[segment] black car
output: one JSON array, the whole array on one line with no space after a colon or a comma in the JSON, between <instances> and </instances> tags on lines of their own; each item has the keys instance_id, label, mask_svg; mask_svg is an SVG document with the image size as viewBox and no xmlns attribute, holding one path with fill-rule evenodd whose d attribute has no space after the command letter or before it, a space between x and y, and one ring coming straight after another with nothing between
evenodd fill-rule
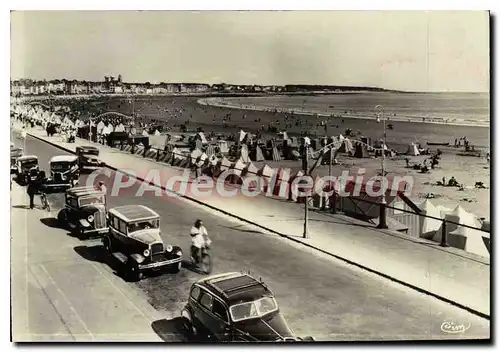
<instances>
[{"instance_id":1,"label":"black car","mask_svg":"<svg viewBox=\"0 0 500 352\"><path fill-rule=\"evenodd\" d=\"M272 291L262 282L245 273L232 272L212 276L200 280L193 284L191 288L188 302L181 314L185 327L191 338L207 338L220 341L276 342L291 341L312 341L312 336L302 339L295 336L280 312Z\"/></svg>"},{"instance_id":2,"label":"black car","mask_svg":"<svg viewBox=\"0 0 500 352\"><path fill-rule=\"evenodd\" d=\"M99 149L93 146L77 146L76 149L76 154L78 158L78 165L81 170L94 170L100 168L105 164L99 160Z\"/></svg>"},{"instance_id":3,"label":"black car","mask_svg":"<svg viewBox=\"0 0 500 352\"><path fill-rule=\"evenodd\" d=\"M61 190L65 191L73 187L78 184L79 180L80 173L78 165L78 160L76 156L70 155L61 155L52 157L49 162L51 176L48 181L47 187L53 190L51 191Z\"/></svg>"},{"instance_id":4,"label":"black car","mask_svg":"<svg viewBox=\"0 0 500 352\"><path fill-rule=\"evenodd\" d=\"M103 237L103 244L107 251L122 264L124 265L125 275L130 281L137 281L142 278L144 273L150 271L158 271L167 269L174 273L179 272L182 264L182 251L179 246L165 245L162 240L160 233L160 218L158 214L148 207L141 205L126 205L111 208L108 213L108 217L109 233Z\"/></svg>"},{"instance_id":5,"label":"black car","mask_svg":"<svg viewBox=\"0 0 500 352\"><path fill-rule=\"evenodd\" d=\"M15 172L18 182L25 185L29 183L30 179L33 179L32 175L38 172L39 168L38 157L34 155L23 155L25 156L18 157L16 161L16 168Z\"/></svg>"},{"instance_id":6,"label":"black car","mask_svg":"<svg viewBox=\"0 0 500 352\"><path fill-rule=\"evenodd\" d=\"M75 187L65 191L65 207L58 213L58 219L61 224L73 231L81 237L91 237L108 232L106 213L106 197L104 193L91 187Z\"/></svg>"}]
</instances>

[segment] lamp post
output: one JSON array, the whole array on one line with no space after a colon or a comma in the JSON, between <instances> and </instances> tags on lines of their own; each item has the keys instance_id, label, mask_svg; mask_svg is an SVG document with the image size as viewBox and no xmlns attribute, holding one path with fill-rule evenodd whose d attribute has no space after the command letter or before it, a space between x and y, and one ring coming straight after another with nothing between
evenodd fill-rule
<instances>
[{"instance_id":1,"label":"lamp post","mask_svg":"<svg viewBox=\"0 0 500 352\"><path fill-rule=\"evenodd\" d=\"M308 163L308 149L310 145L310 140L308 137L304 137L303 142L303 151L302 149L303 154L302 156L303 164L304 176L309 176ZM309 238L308 229L308 209L309 197L308 192L305 197L304 210L303 238L305 238L305 239Z\"/></svg>"},{"instance_id":2,"label":"lamp post","mask_svg":"<svg viewBox=\"0 0 500 352\"><path fill-rule=\"evenodd\" d=\"M384 184L385 172L385 162L386 132L386 119L384 115L383 106L381 105L375 105L375 112L377 123L379 123L382 119L383 123L383 144L382 149L381 170L382 174L381 183L380 187L382 188ZM380 229L388 229L386 218L386 205L385 188L383 191L379 209L380 209L379 219L379 223L377 227Z\"/></svg>"}]
</instances>

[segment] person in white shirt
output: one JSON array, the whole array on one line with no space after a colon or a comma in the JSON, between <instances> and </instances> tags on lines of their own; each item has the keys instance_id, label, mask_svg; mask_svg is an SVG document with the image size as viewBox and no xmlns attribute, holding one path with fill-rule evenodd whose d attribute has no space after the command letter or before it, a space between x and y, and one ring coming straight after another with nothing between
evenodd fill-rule
<instances>
[{"instance_id":1,"label":"person in white shirt","mask_svg":"<svg viewBox=\"0 0 500 352\"><path fill-rule=\"evenodd\" d=\"M192 228L190 233L192 240L191 252L192 256L197 262L201 262L202 249L211 246L211 241L208 236L207 230L203 225L202 221L198 219Z\"/></svg>"}]
</instances>

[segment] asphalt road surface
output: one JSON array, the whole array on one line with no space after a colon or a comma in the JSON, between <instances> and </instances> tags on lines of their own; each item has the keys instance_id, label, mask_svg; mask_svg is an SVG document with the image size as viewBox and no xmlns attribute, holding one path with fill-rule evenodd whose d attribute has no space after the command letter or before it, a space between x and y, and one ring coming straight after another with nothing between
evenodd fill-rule
<instances>
[{"instance_id":1,"label":"asphalt road surface","mask_svg":"<svg viewBox=\"0 0 500 352\"><path fill-rule=\"evenodd\" d=\"M233 271L249 271L254 275L263 279L275 293L281 309L290 326L298 336L312 335L318 340L353 340L486 338L490 337L489 322L460 309L358 269L276 236L268 234L191 202L164 195L160 197L147 191L140 197L135 196L140 183L136 183L118 196L108 196L108 208L128 204L142 204L150 207L160 214L163 242L180 245L187 254L190 243L189 229L197 218L203 219L213 243L211 253L214 265L214 273ZM125 283L131 289L141 293L154 308L166 317L151 323L153 330L166 341L185 340L176 319L187 298L190 285L203 276L184 267L180 273L145 278L140 283ZM112 272L117 269L112 266L98 241L82 241L72 238L74 246L73 250L102 271ZM48 172L48 160L53 156L67 153L29 136L23 143L25 153L39 156L41 168ZM51 221L27 223L27 232L42 231L48 236L69 237L66 231L56 228ZM469 327L464 333L452 334L443 332L441 328L444 322ZM63 205L63 194L49 195L53 218ZM90 272L75 272L85 281ZM84 184L88 176L82 174L79 184ZM20 140L14 138L15 144L21 144ZM97 301L107 297L94 297Z\"/></svg>"}]
</instances>

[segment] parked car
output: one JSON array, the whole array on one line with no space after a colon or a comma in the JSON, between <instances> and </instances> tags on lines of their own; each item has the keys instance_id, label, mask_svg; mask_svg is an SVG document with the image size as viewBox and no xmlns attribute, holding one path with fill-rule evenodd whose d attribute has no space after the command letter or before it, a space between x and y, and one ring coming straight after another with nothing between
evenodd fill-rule
<instances>
[{"instance_id":1,"label":"parked car","mask_svg":"<svg viewBox=\"0 0 500 352\"><path fill-rule=\"evenodd\" d=\"M129 280L134 281L140 280L145 272L163 270L167 269L175 273L181 269L183 252L179 246L169 245L164 244L160 234L160 216L148 207L141 205L126 205L111 208L108 213L108 217L109 233L103 237L103 244L107 251L123 265L125 270L124 274Z\"/></svg>"},{"instance_id":2,"label":"parked car","mask_svg":"<svg viewBox=\"0 0 500 352\"><path fill-rule=\"evenodd\" d=\"M313 340L312 336L303 339L295 337L293 332L286 322L280 311L274 295L266 284L248 274L235 272L231 272L212 276L199 280L192 285L187 303L181 314L186 330L192 339L198 336L219 341L300 341Z\"/></svg>"},{"instance_id":3,"label":"parked car","mask_svg":"<svg viewBox=\"0 0 500 352\"><path fill-rule=\"evenodd\" d=\"M94 170L104 166L103 162L99 160L98 155L99 157L99 149L93 146L76 146L76 152L78 159L78 165L81 171L86 170Z\"/></svg>"},{"instance_id":4,"label":"parked car","mask_svg":"<svg viewBox=\"0 0 500 352\"><path fill-rule=\"evenodd\" d=\"M91 237L95 235L103 234L108 232L106 213L106 195L102 192L91 187L75 187L65 191L65 206L58 214L58 219L60 223L77 233L81 237Z\"/></svg>"},{"instance_id":5,"label":"parked car","mask_svg":"<svg viewBox=\"0 0 500 352\"><path fill-rule=\"evenodd\" d=\"M61 155L52 157L49 162L51 176L47 186L54 190L66 190L75 186L78 182L80 174L78 166L78 157L71 155Z\"/></svg>"},{"instance_id":6,"label":"parked car","mask_svg":"<svg viewBox=\"0 0 500 352\"><path fill-rule=\"evenodd\" d=\"M10 160L11 160L10 164L11 174L14 173L16 173L17 167L17 159L23 155L23 148L17 148L12 145L11 144L10 155Z\"/></svg>"},{"instance_id":7,"label":"parked car","mask_svg":"<svg viewBox=\"0 0 500 352\"><path fill-rule=\"evenodd\" d=\"M39 171L38 157L34 155L25 155L17 158L16 169L15 173L19 182L23 184L27 184L32 173L32 169L33 170Z\"/></svg>"}]
</instances>

